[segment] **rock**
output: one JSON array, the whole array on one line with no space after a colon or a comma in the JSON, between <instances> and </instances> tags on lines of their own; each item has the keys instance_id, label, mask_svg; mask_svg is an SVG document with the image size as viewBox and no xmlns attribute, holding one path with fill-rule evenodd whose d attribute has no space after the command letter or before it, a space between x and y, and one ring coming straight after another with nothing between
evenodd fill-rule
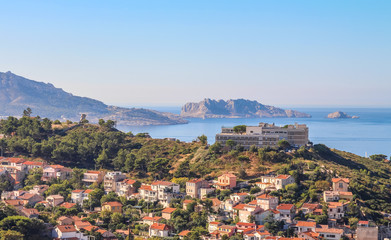
<instances>
[{"instance_id":1,"label":"rock","mask_svg":"<svg viewBox=\"0 0 391 240\"><path fill-rule=\"evenodd\" d=\"M272 106L264 105L256 101L247 100L243 99L227 100L229 101L219 100L205 99L198 103L187 103L182 107L181 116L191 118L279 118L310 118L311 115L292 110L286 110L278 108Z\"/></svg>"},{"instance_id":2,"label":"rock","mask_svg":"<svg viewBox=\"0 0 391 240\"><path fill-rule=\"evenodd\" d=\"M344 112L340 111L336 111L336 112L331 113L327 115L327 118L332 119L357 119L360 117L358 116L350 116Z\"/></svg>"}]
</instances>

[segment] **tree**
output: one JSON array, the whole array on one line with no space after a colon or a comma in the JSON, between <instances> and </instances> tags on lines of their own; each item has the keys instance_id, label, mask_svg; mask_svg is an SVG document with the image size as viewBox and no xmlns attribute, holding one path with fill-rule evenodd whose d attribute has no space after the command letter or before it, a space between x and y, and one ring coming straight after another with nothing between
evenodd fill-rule
<instances>
[{"instance_id":1,"label":"tree","mask_svg":"<svg viewBox=\"0 0 391 240\"><path fill-rule=\"evenodd\" d=\"M230 139L226 141L226 146L228 146L232 151L232 149L236 144L236 142L231 139Z\"/></svg>"},{"instance_id":2,"label":"tree","mask_svg":"<svg viewBox=\"0 0 391 240\"><path fill-rule=\"evenodd\" d=\"M104 149L95 161L97 166L101 167L99 168L104 168L106 166L110 163L110 161L107 154L107 151Z\"/></svg>"},{"instance_id":3,"label":"tree","mask_svg":"<svg viewBox=\"0 0 391 240\"><path fill-rule=\"evenodd\" d=\"M10 230L0 230L0 240L22 240L24 239L24 235L21 233L16 231Z\"/></svg>"},{"instance_id":4,"label":"tree","mask_svg":"<svg viewBox=\"0 0 391 240\"><path fill-rule=\"evenodd\" d=\"M235 133L244 134L242 133L246 132L246 125L236 125L238 126L234 126L233 129Z\"/></svg>"},{"instance_id":5,"label":"tree","mask_svg":"<svg viewBox=\"0 0 391 240\"><path fill-rule=\"evenodd\" d=\"M28 237L29 240L38 240L42 239L42 236L46 228L42 220L34 219L30 219L26 217L20 216L10 216L0 221L0 230L9 230L16 231Z\"/></svg>"},{"instance_id":6,"label":"tree","mask_svg":"<svg viewBox=\"0 0 391 240\"><path fill-rule=\"evenodd\" d=\"M203 135L197 137L198 141L200 141L202 145L206 145L207 143L207 136L203 134Z\"/></svg>"},{"instance_id":7,"label":"tree","mask_svg":"<svg viewBox=\"0 0 391 240\"><path fill-rule=\"evenodd\" d=\"M286 139L281 139L283 140L279 140L277 144L280 149L287 149L291 147L289 143Z\"/></svg>"},{"instance_id":8,"label":"tree","mask_svg":"<svg viewBox=\"0 0 391 240\"><path fill-rule=\"evenodd\" d=\"M375 155L371 155L370 158L371 160L378 161L382 161L387 159L387 156L383 154L373 154Z\"/></svg>"},{"instance_id":9,"label":"tree","mask_svg":"<svg viewBox=\"0 0 391 240\"><path fill-rule=\"evenodd\" d=\"M23 111L23 117L30 117L32 113L32 112L31 108L28 107L27 109Z\"/></svg>"}]
</instances>

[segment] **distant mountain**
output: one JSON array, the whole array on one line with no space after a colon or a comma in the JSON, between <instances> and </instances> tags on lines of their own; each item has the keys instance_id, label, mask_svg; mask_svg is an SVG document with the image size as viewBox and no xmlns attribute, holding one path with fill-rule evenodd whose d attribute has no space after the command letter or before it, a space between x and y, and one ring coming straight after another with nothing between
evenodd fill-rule
<instances>
[{"instance_id":1,"label":"distant mountain","mask_svg":"<svg viewBox=\"0 0 391 240\"><path fill-rule=\"evenodd\" d=\"M124 108L107 105L100 101L89 98L76 96L66 92L59 88L54 87L52 84L48 83L39 82L27 79L9 72L4 73L0 72L0 116L20 116L25 108L29 107L33 110L33 115L37 115L54 119L68 119L74 121L79 120L82 113L87 114L87 119L92 122L96 122L101 118L114 120L120 125L160 125L181 124L188 122L176 114L160 112L141 108Z\"/></svg>"},{"instance_id":2,"label":"distant mountain","mask_svg":"<svg viewBox=\"0 0 391 240\"><path fill-rule=\"evenodd\" d=\"M340 111L336 111L336 112L331 113L327 115L327 118L334 119L357 119L360 117L356 116L351 116L344 112Z\"/></svg>"},{"instance_id":3,"label":"distant mountain","mask_svg":"<svg viewBox=\"0 0 391 240\"><path fill-rule=\"evenodd\" d=\"M243 99L227 100L228 101L220 100L205 99L198 103L187 103L182 107L181 116L191 118L262 118L310 118L311 115L292 110L286 110L279 108L262 104L256 101L247 100Z\"/></svg>"}]
</instances>

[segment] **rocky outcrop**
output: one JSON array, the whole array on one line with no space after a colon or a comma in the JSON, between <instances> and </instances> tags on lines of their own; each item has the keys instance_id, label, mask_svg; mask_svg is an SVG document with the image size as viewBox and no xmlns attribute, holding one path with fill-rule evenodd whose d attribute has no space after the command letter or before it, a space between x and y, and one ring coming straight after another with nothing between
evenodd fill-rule
<instances>
[{"instance_id":1,"label":"rocky outcrop","mask_svg":"<svg viewBox=\"0 0 391 240\"><path fill-rule=\"evenodd\" d=\"M360 117L358 116L350 116L344 112L340 111L336 111L336 112L331 113L327 115L327 118L332 119L357 119Z\"/></svg>"},{"instance_id":2,"label":"rocky outcrop","mask_svg":"<svg viewBox=\"0 0 391 240\"><path fill-rule=\"evenodd\" d=\"M78 121L82 113L87 114L87 119L91 122L98 122L99 118L115 120L118 125L160 125L181 124L189 122L176 114L166 113L140 108L123 108L107 105L100 101L89 98L76 96L66 92L59 88L55 88L52 84L48 83L39 82L27 79L9 72L3 73L0 72L0 116L20 116L25 108L30 107L35 115L52 119L68 119L74 121Z\"/></svg>"},{"instance_id":3,"label":"rocky outcrop","mask_svg":"<svg viewBox=\"0 0 391 240\"><path fill-rule=\"evenodd\" d=\"M187 103L182 107L181 114L182 117L193 118L308 118L312 115L292 110L286 110L279 108L262 104L256 101L247 100L243 99L229 100L228 101L220 100L205 99L198 103Z\"/></svg>"}]
</instances>

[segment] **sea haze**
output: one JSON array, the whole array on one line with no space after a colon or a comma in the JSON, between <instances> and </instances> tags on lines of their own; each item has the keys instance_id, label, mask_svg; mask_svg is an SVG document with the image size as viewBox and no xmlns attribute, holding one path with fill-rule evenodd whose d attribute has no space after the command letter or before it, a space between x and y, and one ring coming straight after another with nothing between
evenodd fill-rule
<instances>
[{"instance_id":1,"label":"sea haze","mask_svg":"<svg viewBox=\"0 0 391 240\"><path fill-rule=\"evenodd\" d=\"M309 128L310 141L314 143L323 143L330 147L354 153L362 156L374 154L382 154L389 155L391 150L391 108L295 108L295 110L311 114L313 118L264 118L208 119L189 119L189 124L161 126L144 126L140 127L122 126L118 126L119 129L126 132L131 131L134 133L147 132L154 138L165 138L170 137L179 139L182 141L191 141L204 134L208 137L208 141L211 145L215 140L215 134L220 132L222 126L230 127L242 124L255 126L260 122L274 123L278 125L293 124L294 122L307 124ZM326 119L327 114L338 110L343 111L350 115L356 115L360 117L359 119ZM150 109L161 111L165 111L180 114L181 107L147 107Z\"/></svg>"}]
</instances>

